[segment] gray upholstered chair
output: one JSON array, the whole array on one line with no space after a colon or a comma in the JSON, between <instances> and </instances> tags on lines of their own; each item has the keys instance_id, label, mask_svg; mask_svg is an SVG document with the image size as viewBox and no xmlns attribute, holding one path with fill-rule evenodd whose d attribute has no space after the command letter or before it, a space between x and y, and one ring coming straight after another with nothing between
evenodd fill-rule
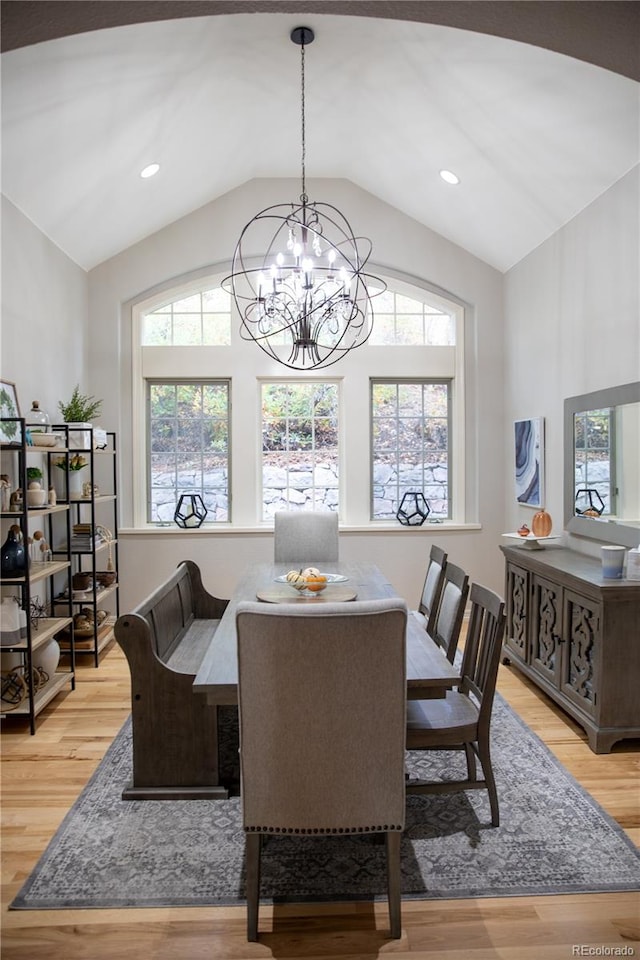
<instances>
[{"instance_id":1,"label":"gray upholstered chair","mask_svg":"<svg viewBox=\"0 0 640 960\"><path fill-rule=\"evenodd\" d=\"M292 511L277 511L274 516L274 558L276 562L293 562L306 564L329 561L338 561L339 554L338 515L331 511Z\"/></svg>"},{"instance_id":2,"label":"gray upholstered chair","mask_svg":"<svg viewBox=\"0 0 640 960\"><path fill-rule=\"evenodd\" d=\"M431 546L428 565L423 588L418 608L413 614L426 629L433 628L433 622L436 615L444 578L444 572L447 561L447 553L435 545Z\"/></svg>"},{"instance_id":3,"label":"gray upholstered chair","mask_svg":"<svg viewBox=\"0 0 640 960\"><path fill-rule=\"evenodd\" d=\"M443 584L438 605L434 617L430 617L430 626L427 630L427 636L442 648L449 661L453 663L457 649L469 590L469 578L462 568L454 564L447 562L444 571Z\"/></svg>"},{"instance_id":4,"label":"gray upholstered chair","mask_svg":"<svg viewBox=\"0 0 640 960\"><path fill-rule=\"evenodd\" d=\"M386 834L388 892L391 938L401 936L400 884L400 843L405 813L406 668L405 663L406 604L399 598L318 605L242 603L237 608L241 789L244 828L246 833L247 939L257 940L262 834Z\"/></svg>"},{"instance_id":5,"label":"gray upholstered chair","mask_svg":"<svg viewBox=\"0 0 640 960\"><path fill-rule=\"evenodd\" d=\"M489 589L474 583L470 591L471 614L464 650L462 666L462 681L458 689L447 693L446 698L423 701L407 701L407 749L421 751L430 750L465 751L467 767L467 778L434 782L410 779L407 783L407 793L439 793L475 789L486 789L489 794L492 826L499 826L499 810L497 792L490 758L490 723L505 623L504 603L500 597ZM485 779L476 779L476 756L480 761Z\"/></svg>"}]
</instances>

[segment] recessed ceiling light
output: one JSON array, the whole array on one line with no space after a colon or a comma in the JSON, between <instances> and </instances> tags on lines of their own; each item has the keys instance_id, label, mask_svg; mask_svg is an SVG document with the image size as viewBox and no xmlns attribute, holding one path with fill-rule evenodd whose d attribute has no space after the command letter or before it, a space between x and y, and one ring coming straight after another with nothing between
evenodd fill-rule
<instances>
[{"instance_id":1,"label":"recessed ceiling light","mask_svg":"<svg viewBox=\"0 0 640 960\"><path fill-rule=\"evenodd\" d=\"M440 175L442 179L446 182L450 184L456 185L460 183L459 178L454 173L450 171L445 169L440 171Z\"/></svg>"},{"instance_id":2,"label":"recessed ceiling light","mask_svg":"<svg viewBox=\"0 0 640 960\"><path fill-rule=\"evenodd\" d=\"M140 177L145 179L152 177L159 171L160 167L159 163L152 163L145 167L140 173Z\"/></svg>"}]
</instances>

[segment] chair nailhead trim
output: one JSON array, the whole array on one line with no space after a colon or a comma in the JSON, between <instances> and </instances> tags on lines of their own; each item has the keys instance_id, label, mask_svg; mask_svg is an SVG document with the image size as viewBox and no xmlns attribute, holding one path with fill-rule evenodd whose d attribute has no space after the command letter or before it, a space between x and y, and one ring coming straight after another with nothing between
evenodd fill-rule
<instances>
[{"instance_id":1,"label":"chair nailhead trim","mask_svg":"<svg viewBox=\"0 0 640 960\"><path fill-rule=\"evenodd\" d=\"M335 835L361 833L370 833L396 831L403 831L403 825L386 824L382 825L372 826L367 827L359 826L350 828L344 827L309 828L275 827L277 826L245 826L244 829L246 833L270 833L302 835Z\"/></svg>"}]
</instances>

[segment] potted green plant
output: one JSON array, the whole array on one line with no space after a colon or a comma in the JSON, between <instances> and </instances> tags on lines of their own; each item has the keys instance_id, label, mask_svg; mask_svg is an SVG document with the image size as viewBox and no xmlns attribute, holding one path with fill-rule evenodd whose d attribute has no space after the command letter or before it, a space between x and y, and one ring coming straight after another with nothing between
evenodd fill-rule
<instances>
[{"instance_id":1,"label":"potted green plant","mask_svg":"<svg viewBox=\"0 0 640 960\"><path fill-rule=\"evenodd\" d=\"M27 467L27 476L28 486L30 489L33 482L34 486L33 489L37 489L41 487L41 481L43 477L43 471L38 467Z\"/></svg>"},{"instance_id":2,"label":"potted green plant","mask_svg":"<svg viewBox=\"0 0 640 960\"><path fill-rule=\"evenodd\" d=\"M85 427L92 427L94 419L99 417L102 405L102 401L90 395L82 395L78 385L76 385L68 402L59 401L58 406L64 421L67 425L74 428ZM89 449L91 445L91 433L74 429L69 435L69 445L73 448Z\"/></svg>"},{"instance_id":3,"label":"potted green plant","mask_svg":"<svg viewBox=\"0 0 640 960\"><path fill-rule=\"evenodd\" d=\"M91 423L93 419L99 417L101 411L102 401L97 399L93 396L82 395L77 384L72 394L71 399L67 402L59 401L58 406L66 423Z\"/></svg>"}]
</instances>

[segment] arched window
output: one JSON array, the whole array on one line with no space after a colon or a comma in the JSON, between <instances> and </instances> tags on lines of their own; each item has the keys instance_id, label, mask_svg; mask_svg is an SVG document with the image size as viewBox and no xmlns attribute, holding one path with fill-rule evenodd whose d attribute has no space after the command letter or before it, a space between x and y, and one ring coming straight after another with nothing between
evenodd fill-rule
<instances>
[{"instance_id":1,"label":"arched window","mask_svg":"<svg viewBox=\"0 0 640 960\"><path fill-rule=\"evenodd\" d=\"M464 306L414 282L385 276L389 288L374 300L376 314L371 338L322 377L322 371L307 374L280 368L252 343L242 339L231 299L220 287L222 274L182 283L137 303L132 310L134 374L134 446L141 479L134 493L135 525L171 523L180 493L200 493L209 512L203 527L221 525L245 528L269 522L278 508L337 510L344 525L393 524L404 492L421 491L429 503L431 521L464 520L464 383L463 378Z\"/></svg>"}]
</instances>

